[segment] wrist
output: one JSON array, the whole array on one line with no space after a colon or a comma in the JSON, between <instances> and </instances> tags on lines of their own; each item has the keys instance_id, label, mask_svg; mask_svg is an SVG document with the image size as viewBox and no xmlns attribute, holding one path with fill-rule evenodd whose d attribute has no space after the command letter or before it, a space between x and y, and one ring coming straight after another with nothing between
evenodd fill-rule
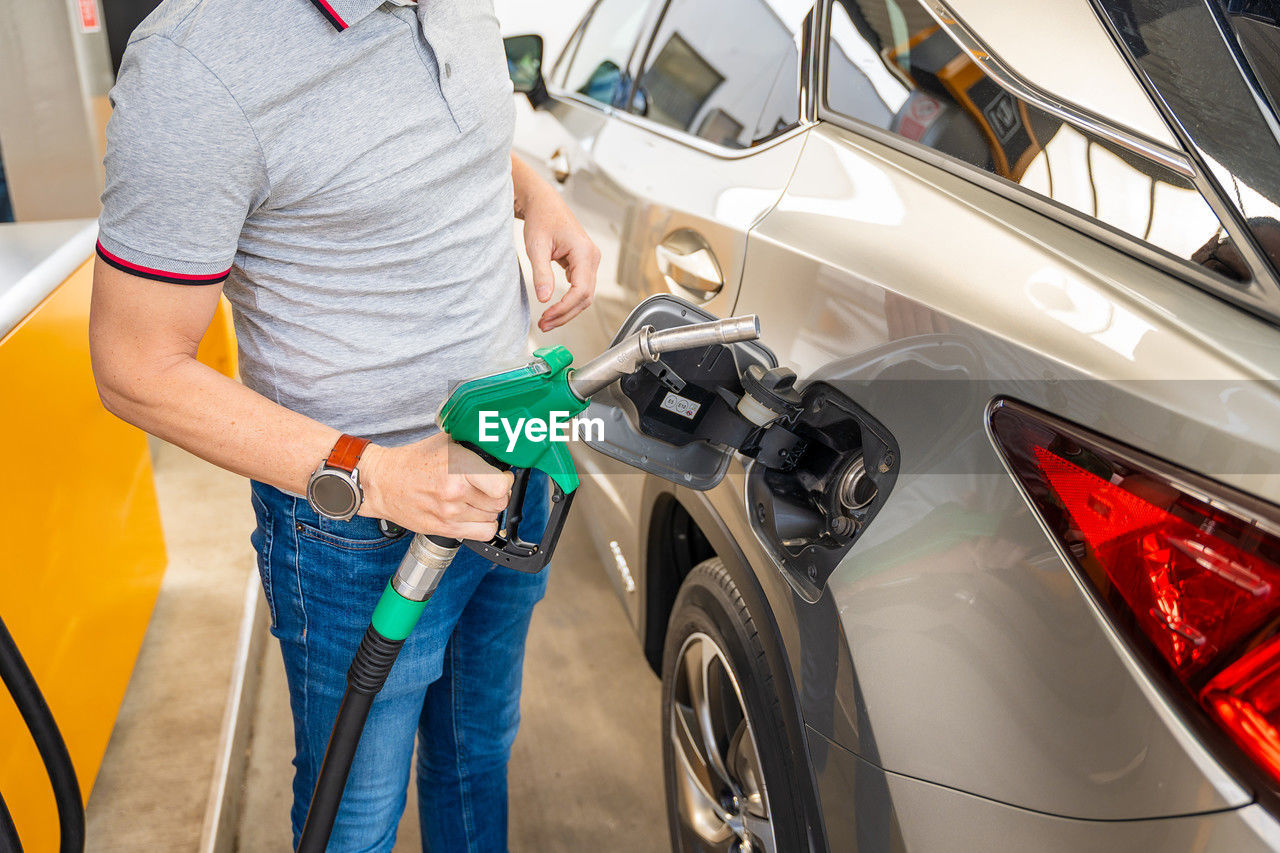
<instances>
[{"instance_id":1,"label":"wrist","mask_svg":"<svg viewBox=\"0 0 1280 853\"><path fill-rule=\"evenodd\" d=\"M385 468L383 461L389 449L383 446L371 443L362 454L359 467L360 477L360 485L363 499L357 515L366 517L385 518L384 479Z\"/></svg>"},{"instance_id":2,"label":"wrist","mask_svg":"<svg viewBox=\"0 0 1280 853\"><path fill-rule=\"evenodd\" d=\"M368 439L343 433L336 441L327 457L307 480L306 501L317 514L338 521L348 521L359 513L364 501L363 472L364 453L371 443Z\"/></svg>"},{"instance_id":3,"label":"wrist","mask_svg":"<svg viewBox=\"0 0 1280 853\"><path fill-rule=\"evenodd\" d=\"M549 184L536 175L530 175L517 190L515 197L515 214L516 218L527 221L531 214L536 214L540 209L550 206L558 206L563 203L559 193Z\"/></svg>"}]
</instances>

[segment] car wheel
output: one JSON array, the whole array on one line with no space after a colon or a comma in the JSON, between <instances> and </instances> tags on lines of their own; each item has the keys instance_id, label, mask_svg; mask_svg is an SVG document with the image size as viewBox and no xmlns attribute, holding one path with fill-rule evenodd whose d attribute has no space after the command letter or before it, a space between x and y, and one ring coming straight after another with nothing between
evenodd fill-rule
<instances>
[{"instance_id":1,"label":"car wheel","mask_svg":"<svg viewBox=\"0 0 1280 853\"><path fill-rule=\"evenodd\" d=\"M718 557L699 563L684 580L672 610L664 647L662 704L665 786L672 847L674 851L734 851L754 853L805 849L805 833L794 798L793 770L784 739L784 724L774 683L753 619L738 588Z\"/></svg>"}]
</instances>

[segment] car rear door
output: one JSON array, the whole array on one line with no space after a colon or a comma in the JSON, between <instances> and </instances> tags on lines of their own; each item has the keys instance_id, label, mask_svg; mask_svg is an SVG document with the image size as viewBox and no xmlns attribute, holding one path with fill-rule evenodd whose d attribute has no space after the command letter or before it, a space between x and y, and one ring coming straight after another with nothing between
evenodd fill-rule
<instances>
[{"instance_id":1,"label":"car rear door","mask_svg":"<svg viewBox=\"0 0 1280 853\"><path fill-rule=\"evenodd\" d=\"M749 229L779 200L802 149L808 124L801 115L802 55L812 2L800 0L676 0L627 16L625 0L602 0L571 43L569 52L548 82L554 102L537 120L556 124L538 134L542 149L528 153L548 164L567 201L603 253L595 303L578 321L545 339L564 343L582 357L601 351L635 305L650 294L674 293L721 317L730 314L736 300ZM609 564L619 568L612 578L634 620L639 612L633 583L625 566L636 562L641 535L637 514L644 477L619 463L585 451L577 457L585 473L582 501L592 507L594 542ZM631 55L596 30L604 25L619 33L634 25L649 34Z\"/></svg>"}]
</instances>

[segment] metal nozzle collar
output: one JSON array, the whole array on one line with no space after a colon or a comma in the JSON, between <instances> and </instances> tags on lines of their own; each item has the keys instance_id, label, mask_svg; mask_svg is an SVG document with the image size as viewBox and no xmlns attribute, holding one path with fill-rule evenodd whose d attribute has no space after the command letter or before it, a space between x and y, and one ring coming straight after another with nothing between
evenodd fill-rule
<instances>
[{"instance_id":1,"label":"metal nozzle collar","mask_svg":"<svg viewBox=\"0 0 1280 853\"><path fill-rule=\"evenodd\" d=\"M646 363L656 362L661 353L695 349L716 344L730 344L757 339L761 333L758 317L753 314L656 331L652 325L645 325L569 375L569 386L578 397L584 401L619 379L637 371Z\"/></svg>"},{"instance_id":2,"label":"metal nozzle collar","mask_svg":"<svg viewBox=\"0 0 1280 853\"><path fill-rule=\"evenodd\" d=\"M439 545L426 536L419 534L412 539L409 549L392 579L392 585L396 592L410 601L423 601L431 596L458 551L458 546L450 547Z\"/></svg>"}]
</instances>

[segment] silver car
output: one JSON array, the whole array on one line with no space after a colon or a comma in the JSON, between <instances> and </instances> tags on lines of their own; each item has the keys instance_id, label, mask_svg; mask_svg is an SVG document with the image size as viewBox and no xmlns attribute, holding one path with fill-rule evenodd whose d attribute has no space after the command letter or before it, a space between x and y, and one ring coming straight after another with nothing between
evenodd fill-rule
<instances>
[{"instance_id":1,"label":"silver car","mask_svg":"<svg viewBox=\"0 0 1280 853\"><path fill-rule=\"evenodd\" d=\"M678 850L1147 851L1280 849L1280 233L1280 5L1266 0L598 0L553 66L543 69L537 39L510 39L513 76L533 107L519 111L516 148L556 183L604 253L596 305L550 341L597 353L645 296L672 293L714 316L757 312L772 359L797 373L760 391L788 412L770 441L725 446L714 477L680 487L584 449L582 511L645 654L663 685L663 749L672 846ZM667 401L665 417L691 419L697 403Z\"/></svg>"}]
</instances>

